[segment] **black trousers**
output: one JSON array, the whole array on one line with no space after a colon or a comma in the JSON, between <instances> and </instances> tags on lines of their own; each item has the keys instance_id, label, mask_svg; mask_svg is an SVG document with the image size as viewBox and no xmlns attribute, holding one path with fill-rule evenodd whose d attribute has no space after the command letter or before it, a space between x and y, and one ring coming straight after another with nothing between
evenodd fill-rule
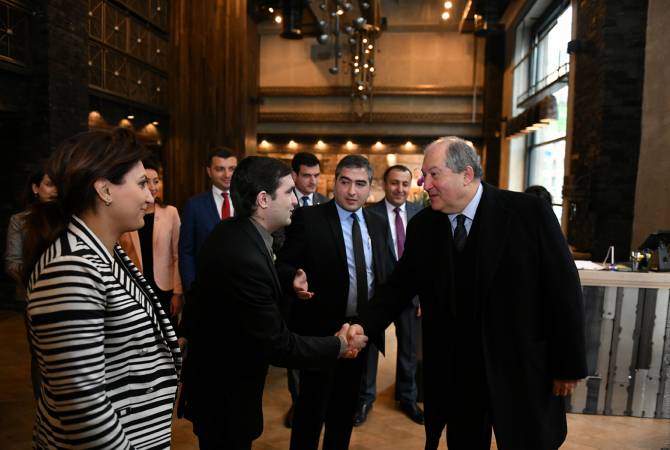
<instances>
[{"instance_id":1,"label":"black trousers","mask_svg":"<svg viewBox=\"0 0 670 450\"><path fill-rule=\"evenodd\" d=\"M367 348L354 359L340 359L333 370L301 370L300 375L300 394L295 405L293 424L290 443L290 450L317 450L322 427L325 427L322 450L346 450L349 446L353 425L353 419L357 406L361 375L367 356Z\"/></svg>"},{"instance_id":2,"label":"black trousers","mask_svg":"<svg viewBox=\"0 0 670 450\"><path fill-rule=\"evenodd\" d=\"M200 450L251 450L252 442L242 442L234 440L231 440L217 436L216 437L208 436L199 436L199 446Z\"/></svg>"}]
</instances>

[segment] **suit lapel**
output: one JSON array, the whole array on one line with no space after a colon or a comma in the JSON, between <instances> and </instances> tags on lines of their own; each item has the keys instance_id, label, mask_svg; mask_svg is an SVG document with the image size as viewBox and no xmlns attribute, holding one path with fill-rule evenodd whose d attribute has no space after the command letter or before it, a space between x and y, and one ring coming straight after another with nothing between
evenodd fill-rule
<instances>
[{"instance_id":1,"label":"suit lapel","mask_svg":"<svg viewBox=\"0 0 670 450\"><path fill-rule=\"evenodd\" d=\"M336 206L334 200L333 200L326 204L326 219L330 227L341 261L344 265L346 271L347 260L344 239L341 224Z\"/></svg>"},{"instance_id":2,"label":"suit lapel","mask_svg":"<svg viewBox=\"0 0 670 450\"><path fill-rule=\"evenodd\" d=\"M479 232L478 247L476 251L477 258L476 285L485 290L479 292L480 299L486 299L492 280L501 262L503 251L509 230L510 214L508 210L499 199L500 191L488 184L482 182L484 189L475 219L478 222Z\"/></svg>"},{"instance_id":3,"label":"suit lapel","mask_svg":"<svg viewBox=\"0 0 670 450\"><path fill-rule=\"evenodd\" d=\"M210 189L209 193L207 193L206 198L206 206L207 214L210 218L211 222L214 226L222 220L217 209L216 203L214 199L214 192Z\"/></svg>"},{"instance_id":4,"label":"suit lapel","mask_svg":"<svg viewBox=\"0 0 670 450\"><path fill-rule=\"evenodd\" d=\"M246 230L252 241L262 256L268 267L268 269L272 275L274 288L278 299L281 295L281 287L273 260L266 247L262 237L251 222L251 219L241 219L247 222Z\"/></svg>"}]
</instances>

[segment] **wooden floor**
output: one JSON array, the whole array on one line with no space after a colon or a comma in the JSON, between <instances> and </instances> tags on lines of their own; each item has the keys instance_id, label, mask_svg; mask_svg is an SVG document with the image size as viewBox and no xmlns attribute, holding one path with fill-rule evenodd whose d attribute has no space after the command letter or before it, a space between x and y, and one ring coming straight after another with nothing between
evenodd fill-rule
<instances>
[{"instance_id":1,"label":"wooden floor","mask_svg":"<svg viewBox=\"0 0 670 450\"><path fill-rule=\"evenodd\" d=\"M29 360L24 326L19 312L0 311L0 391L0 450L23 450L31 447L31 432L34 410L29 377ZM670 449L670 420L644 419L624 417L611 417L570 414L568 418L568 439L561 448L567 450L591 450L596 449L619 450L651 450ZM395 341L392 331L387 331L388 358L381 358L378 382L379 394L373 410L367 422L354 430L350 450L412 450L423 449L424 439L423 427L413 423L397 410L393 398L393 373L395 365ZM283 416L289 405L289 397L286 386L285 370L272 368L269 375L264 398L265 432L254 444L254 450L266 450L287 449L291 431L283 427ZM191 432L190 423L184 420L174 420L173 450L197 449L196 441ZM440 449L447 448L443 438Z\"/></svg>"}]
</instances>

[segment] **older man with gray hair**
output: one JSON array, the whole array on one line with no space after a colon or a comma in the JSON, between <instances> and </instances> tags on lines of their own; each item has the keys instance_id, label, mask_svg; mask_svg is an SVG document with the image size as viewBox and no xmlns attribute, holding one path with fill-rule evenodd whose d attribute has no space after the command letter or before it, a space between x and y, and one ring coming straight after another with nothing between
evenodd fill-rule
<instances>
[{"instance_id":1,"label":"older man with gray hair","mask_svg":"<svg viewBox=\"0 0 670 450\"><path fill-rule=\"evenodd\" d=\"M426 449L436 449L446 424L449 450L481 450L490 448L492 429L499 449L530 450L555 450L564 442L567 431L563 397L571 393L577 381L586 376L583 304L578 274L556 218L549 206L538 198L524 194L500 190L482 181L482 170L475 149L459 137L444 137L426 147L422 169L431 206L416 215L408 226L404 252L388 282L376 290L374 300L349 332L377 336L418 294L423 312L423 325Z\"/></svg>"}]
</instances>

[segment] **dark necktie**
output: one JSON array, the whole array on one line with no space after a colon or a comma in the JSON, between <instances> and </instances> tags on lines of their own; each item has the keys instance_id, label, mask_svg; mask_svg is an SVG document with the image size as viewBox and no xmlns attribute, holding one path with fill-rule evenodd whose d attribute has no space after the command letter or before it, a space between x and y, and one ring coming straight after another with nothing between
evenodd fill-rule
<instances>
[{"instance_id":1,"label":"dark necktie","mask_svg":"<svg viewBox=\"0 0 670 450\"><path fill-rule=\"evenodd\" d=\"M302 206L305 207L309 206L309 197L307 196L302 196L301 198L302 202Z\"/></svg>"},{"instance_id":2,"label":"dark necktie","mask_svg":"<svg viewBox=\"0 0 670 450\"><path fill-rule=\"evenodd\" d=\"M456 227L454 231L454 243L456 250L460 252L464 249L467 239L467 234L465 226L465 222L466 216L460 213L456 218L457 219L457 223Z\"/></svg>"},{"instance_id":3,"label":"dark necktie","mask_svg":"<svg viewBox=\"0 0 670 450\"><path fill-rule=\"evenodd\" d=\"M399 260L402 255L404 250L405 238L405 230L401 215L400 213L401 211L399 207L394 208L395 216L396 240L397 252L397 256Z\"/></svg>"},{"instance_id":4,"label":"dark necktie","mask_svg":"<svg viewBox=\"0 0 670 450\"><path fill-rule=\"evenodd\" d=\"M352 214L352 238L356 275L357 297L357 313L360 314L362 307L368 299L368 292L367 273L362 235L356 214Z\"/></svg>"},{"instance_id":5,"label":"dark necktie","mask_svg":"<svg viewBox=\"0 0 670 450\"><path fill-rule=\"evenodd\" d=\"M230 217L231 215L230 204L229 193L227 192L222 192L223 200L223 202L221 212L221 219L224 220Z\"/></svg>"}]
</instances>

